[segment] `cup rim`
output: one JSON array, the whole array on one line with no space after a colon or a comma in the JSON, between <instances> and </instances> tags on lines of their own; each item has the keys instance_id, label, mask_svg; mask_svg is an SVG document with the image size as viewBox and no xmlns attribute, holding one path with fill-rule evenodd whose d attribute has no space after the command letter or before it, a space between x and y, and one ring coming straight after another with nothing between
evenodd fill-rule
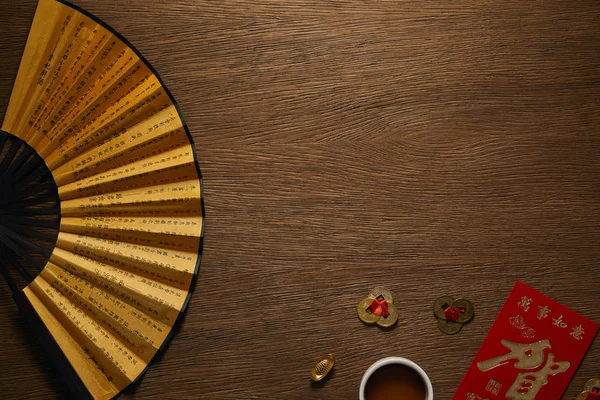
<instances>
[{"instance_id":1,"label":"cup rim","mask_svg":"<svg viewBox=\"0 0 600 400\"><path fill-rule=\"evenodd\" d=\"M412 361L402 357L385 357L373 363L365 372L361 380L359 392L359 400L366 400L365 393L367 381L373 374L377 370L386 365L395 364L404 365L416 371L420 376L425 386L427 392L426 395L425 400L433 400L433 387L430 379L421 367Z\"/></svg>"}]
</instances>

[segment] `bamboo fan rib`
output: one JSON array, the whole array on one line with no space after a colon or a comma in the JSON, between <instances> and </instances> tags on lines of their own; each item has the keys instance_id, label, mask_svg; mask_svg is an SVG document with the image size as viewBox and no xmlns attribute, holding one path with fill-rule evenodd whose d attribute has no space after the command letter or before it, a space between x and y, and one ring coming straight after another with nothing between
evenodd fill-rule
<instances>
[{"instance_id":1,"label":"bamboo fan rib","mask_svg":"<svg viewBox=\"0 0 600 400\"><path fill-rule=\"evenodd\" d=\"M165 345L189 300L200 261L204 228L202 182L192 139L175 102L152 67L127 41L98 19L69 3L53 0L40 0L30 31L0 135L0 270L21 308L31 320L58 369L78 398L111 399L142 375L157 352Z\"/></svg>"}]
</instances>

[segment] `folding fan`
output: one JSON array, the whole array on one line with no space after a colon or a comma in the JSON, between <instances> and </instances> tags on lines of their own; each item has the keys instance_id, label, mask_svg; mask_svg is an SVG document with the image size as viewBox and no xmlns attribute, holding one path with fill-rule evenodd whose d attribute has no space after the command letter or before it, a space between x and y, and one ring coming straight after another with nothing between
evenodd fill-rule
<instances>
[{"instance_id":1,"label":"folding fan","mask_svg":"<svg viewBox=\"0 0 600 400\"><path fill-rule=\"evenodd\" d=\"M54 0L40 0L30 32L0 134L0 271L13 292L14 299L27 316L59 372L77 398L111 399L142 375L155 355L165 346L188 303L200 261L204 229L202 183L193 141L171 94L146 60L122 37L104 23L74 5Z\"/></svg>"}]
</instances>

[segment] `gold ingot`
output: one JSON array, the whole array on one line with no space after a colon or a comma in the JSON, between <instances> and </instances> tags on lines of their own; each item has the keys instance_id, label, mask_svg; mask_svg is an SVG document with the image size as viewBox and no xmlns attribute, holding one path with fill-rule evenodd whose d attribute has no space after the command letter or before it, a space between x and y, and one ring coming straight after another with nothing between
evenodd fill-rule
<instances>
[{"instance_id":1,"label":"gold ingot","mask_svg":"<svg viewBox=\"0 0 600 400\"><path fill-rule=\"evenodd\" d=\"M369 297L373 299L379 299L380 296L389 303L393 303L393 298L392 294L390 290L384 287L380 286L373 288L369 294Z\"/></svg>"},{"instance_id":2,"label":"gold ingot","mask_svg":"<svg viewBox=\"0 0 600 400\"><path fill-rule=\"evenodd\" d=\"M586 400L589 394L589 392L583 392L581 393L577 396L575 400Z\"/></svg>"},{"instance_id":3,"label":"gold ingot","mask_svg":"<svg viewBox=\"0 0 600 400\"><path fill-rule=\"evenodd\" d=\"M463 324L452 321L447 321L444 319L438 318L438 327L442 332L446 334L451 335L458 333L462 328Z\"/></svg>"},{"instance_id":4,"label":"gold ingot","mask_svg":"<svg viewBox=\"0 0 600 400\"><path fill-rule=\"evenodd\" d=\"M594 389L600 390L600 378L593 378L589 380L588 380L584 386L584 391L587 392L593 392Z\"/></svg>"},{"instance_id":5,"label":"gold ingot","mask_svg":"<svg viewBox=\"0 0 600 400\"><path fill-rule=\"evenodd\" d=\"M462 299L458 299L452 303L452 308L459 309L463 308L464 312L459 313L458 320L457 318L456 322L461 323L466 323L472 320L474 316L474 307L472 303L468 300Z\"/></svg>"},{"instance_id":6,"label":"gold ingot","mask_svg":"<svg viewBox=\"0 0 600 400\"><path fill-rule=\"evenodd\" d=\"M446 308L451 306L455 301L454 297L448 296L443 296L439 298L438 298L434 304L434 315L439 319L446 319L445 312Z\"/></svg>"},{"instance_id":7,"label":"gold ingot","mask_svg":"<svg viewBox=\"0 0 600 400\"><path fill-rule=\"evenodd\" d=\"M388 328L394 325L398 320L398 311L395 305L391 303L388 303L388 311L390 315L387 317L380 316L376 323L380 326L384 328Z\"/></svg>"},{"instance_id":8,"label":"gold ingot","mask_svg":"<svg viewBox=\"0 0 600 400\"><path fill-rule=\"evenodd\" d=\"M376 324L381 317L375 314L370 311L370 306L374 299L369 297L364 299L358 304L357 309L357 313L360 320L365 323L370 324Z\"/></svg>"},{"instance_id":9,"label":"gold ingot","mask_svg":"<svg viewBox=\"0 0 600 400\"><path fill-rule=\"evenodd\" d=\"M311 369L311 379L315 382L321 381L322 379L330 373L334 366L335 362L334 356L332 354L328 354L328 355L321 357L317 362Z\"/></svg>"}]
</instances>

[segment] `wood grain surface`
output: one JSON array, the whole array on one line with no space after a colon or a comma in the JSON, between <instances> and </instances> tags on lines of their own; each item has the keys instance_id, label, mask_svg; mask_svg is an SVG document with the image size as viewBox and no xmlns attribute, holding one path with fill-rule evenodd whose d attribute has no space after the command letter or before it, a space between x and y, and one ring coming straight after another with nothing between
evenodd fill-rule
<instances>
[{"instance_id":1,"label":"wood grain surface","mask_svg":"<svg viewBox=\"0 0 600 400\"><path fill-rule=\"evenodd\" d=\"M408 357L421 365L432 378L436 400L450 399L516 280L521 280L593 320L600 321L600 2L595 0L495 1L276 0L178 1L148 0L76 0L76 4L100 17L131 41L156 68L179 103L194 138L205 181L207 221L205 247L199 278L185 321L162 357L125 399L356 399L361 375L376 359L392 355ZM14 306L8 288L0 285L0 399L62 399L66 394ZM1 1L0 6L0 119L4 114L36 4L35 0ZM365 326L356 318L356 304L378 283L391 288L401 313L398 326L390 332ZM433 300L444 294L468 297L476 304L476 319L454 337L439 333L431 312ZM563 398L573 399L588 378L600 376L600 344L597 338ZM331 352L338 358L333 377L323 384L311 385L308 371L318 355Z\"/></svg>"}]
</instances>

